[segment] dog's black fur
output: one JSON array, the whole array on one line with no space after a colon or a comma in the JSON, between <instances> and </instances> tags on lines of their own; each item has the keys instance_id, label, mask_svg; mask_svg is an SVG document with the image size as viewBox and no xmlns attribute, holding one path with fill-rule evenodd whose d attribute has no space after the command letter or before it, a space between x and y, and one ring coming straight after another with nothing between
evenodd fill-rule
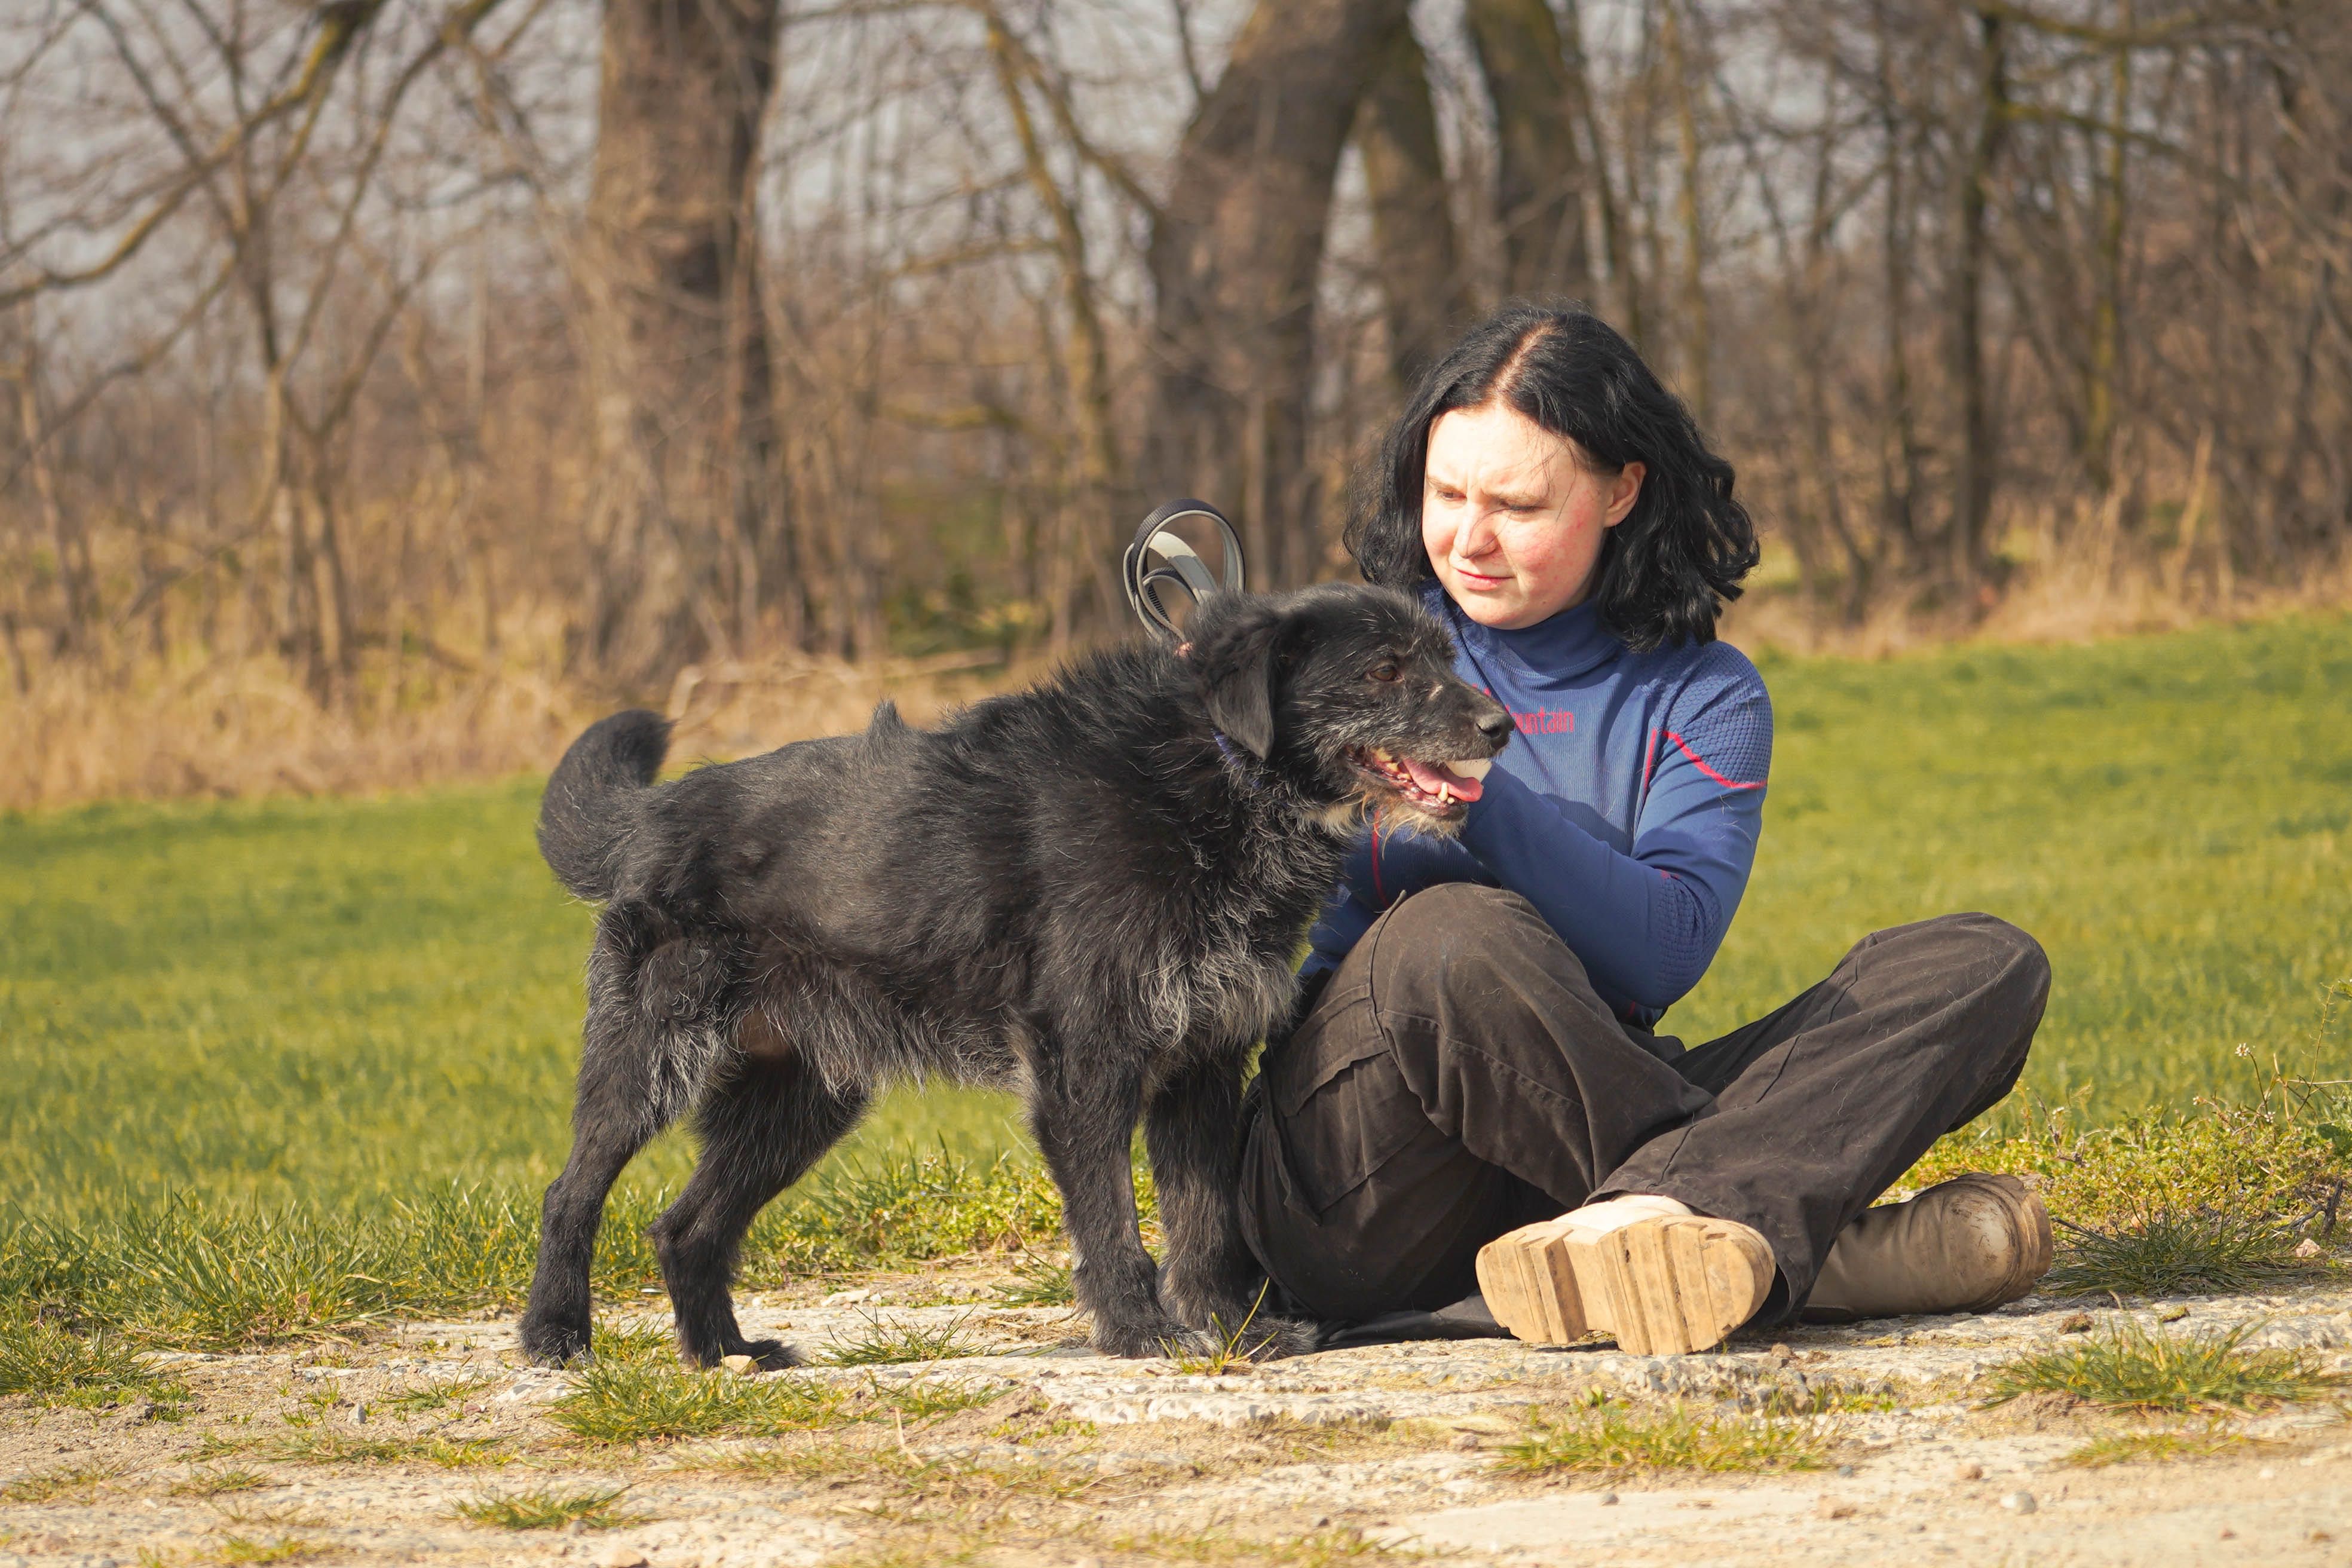
<instances>
[{"instance_id":1,"label":"dog's black fur","mask_svg":"<svg viewBox=\"0 0 2352 1568\"><path fill-rule=\"evenodd\" d=\"M864 734L803 742L656 786L668 725L649 711L622 712L583 733L550 779L538 833L545 858L575 895L606 900L587 968L589 1001L570 1160L545 1196L540 1260L520 1337L534 1358L562 1363L590 1348L590 1255L609 1186L635 1151L680 1112L694 1110L703 1150L687 1188L652 1228L684 1355L704 1365L736 1353L791 1365L786 1346L742 1338L729 1293L738 1245L756 1212L840 1140L887 1081L929 1077L1018 1089L1064 1203L1077 1296L1105 1352L1147 1355L1249 1320L1258 1277L1235 1221L1237 1099L1246 1052L1292 1008L1296 955L1367 806L1446 827L1461 808L1413 803L1360 759L1371 747L1428 762L1492 756L1513 731L1502 706L1454 677L1444 627L1409 598L1385 588L1324 586L1282 597L1214 596L1196 615L1184 649L1133 646L1085 658L1035 690L980 701L933 731L907 727L886 702ZM1159 1189L1169 1264L1160 1271L1139 1240L1129 1173L1129 1140L1141 1119ZM1306 1330L1258 1315L1249 1333L1260 1354L1306 1348Z\"/></svg>"}]
</instances>

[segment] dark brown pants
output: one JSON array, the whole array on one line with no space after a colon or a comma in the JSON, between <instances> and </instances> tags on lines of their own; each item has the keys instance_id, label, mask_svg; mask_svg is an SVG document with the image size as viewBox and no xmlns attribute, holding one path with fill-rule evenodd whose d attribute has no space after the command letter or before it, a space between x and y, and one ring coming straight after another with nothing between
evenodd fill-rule
<instances>
[{"instance_id":1,"label":"dark brown pants","mask_svg":"<svg viewBox=\"0 0 2352 1568\"><path fill-rule=\"evenodd\" d=\"M1953 915L1880 932L1856 945L1827 979L1766 1016L1695 1049L1622 1025L1593 991L1580 963L1521 897L1473 884L1444 884L1408 898L1380 918L1334 973L1288 1041L1270 1047L1249 1101L1243 1166L1242 1222L1260 1261L1298 1310L1341 1321L1441 1307L1475 1292L1475 1254L1504 1231L1615 1193L1653 1193L1757 1228L1772 1246L1781 1276L1760 1318L1776 1318L1803 1301L1838 1231L1895 1183L1936 1140L1998 1102L2016 1082L2046 1001L2050 973L2040 945L2017 928L1984 914Z\"/></svg>"}]
</instances>

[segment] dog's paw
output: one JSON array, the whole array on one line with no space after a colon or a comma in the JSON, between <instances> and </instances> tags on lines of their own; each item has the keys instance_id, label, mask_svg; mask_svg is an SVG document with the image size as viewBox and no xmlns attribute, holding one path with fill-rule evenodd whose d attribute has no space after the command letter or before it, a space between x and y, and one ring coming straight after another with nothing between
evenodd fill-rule
<instances>
[{"instance_id":1,"label":"dog's paw","mask_svg":"<svg viewBox=\"0 0 2352 1568\"><path fill-rule=\"evenodd\" d=\"M531 1361L545 1365L560 1367L589 1357L591 1343L590 1323L536 1319L527 1316L518 1325L519 1346Z\"/></svg>"},{"instance_id":2,"label":"dog's paw","mask_svg":"<svg viewBox=\"0 0 2352 1568\"><path fill-rule=\"evenodd\" d=\"M767 1372L781 1371L806 1364L806 1358L795 1347L773 1339L737 1341L725 1353L729 1355L749 1355L760 1370Z\"/></svg>"},{"instance_id":3,"label":"dog's paw","mask_svg":"<svg viewBox=\"0 0 2352 1568\"><path fill-rule=\"evenodd\" d=\"M805 1364L805 1357L794 1347L772 1339L751 1340L730 1338L705 1346L680 1345L680 1360L689 1367L708 1370L719 1366L734 1356L749 1356L758 1370L764 1372L781 1371Z\"/></svg>"},{"instance_id":4,"label":"dog's paw","mask_svg":"<svg viewBox=\"0 0 2352 1568\"><path fill-rule=\"evenodd\" d=\"M1091 1346L1100 1353L1129 1359L1207 1355L1215 1353L1220 1342L1203 1331L1187 1328L1171 1318L1147 1319L1112 1324L1097 1315L1090 1338Z\"/></svg>"},{"instance_id":5,"label":"dog's paw","mask_svg":"<svg viewBox=\"0 0 2352 1568\"><path fill-rule=\"evenodd\" d=\"M1260 1312L1236 1333L1225 1337L1235 1353L1244 1354L1253 1362L1272 1361L1307 1353L1316 1349L1320 1338L1319 1325L1308 1321L1275 1317Z\"/></svg>"}]
</instances>

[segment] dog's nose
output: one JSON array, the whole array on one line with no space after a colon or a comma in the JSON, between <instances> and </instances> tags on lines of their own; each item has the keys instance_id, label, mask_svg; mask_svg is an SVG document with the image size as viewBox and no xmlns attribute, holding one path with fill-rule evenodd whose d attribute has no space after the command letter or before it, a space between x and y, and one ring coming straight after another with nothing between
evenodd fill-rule
<instances>
[{"instance_id":1,"label":"dog's nose","mask_svg":"<svg viewBox=\"0 0 2352 1568\"><path fill-rule=\"evenodd\" d=\"M1515 722L1508 711L1498 707L1481 716L1477 721L1477 727L1481 734L1499 749L1516 727Z\"/></svg>"}]
</instances>

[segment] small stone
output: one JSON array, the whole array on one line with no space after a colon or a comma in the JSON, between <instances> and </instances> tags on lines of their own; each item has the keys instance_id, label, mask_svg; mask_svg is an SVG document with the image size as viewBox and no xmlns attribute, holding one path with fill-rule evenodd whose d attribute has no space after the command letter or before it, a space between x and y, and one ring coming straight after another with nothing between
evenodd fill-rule
<instances>
[{"instance_id":1,"label":"small stone","mask_svg":"<svg viewBox=\"0 0 2352 1568\"><path fill-rule=\"evenodd\" d=\"M2068 1334L2088 1331L2094 1325L2094 1321L2087 1312L2077 1311L2069 1314L2059 1325L2059 1332Z\"/></svg>"},{"instance_id":2,"label":"small stone","mask_svg":"<svg viewBox=\"0 0 2352 1568\"><path fill-rule=\"evenodd\" d=\"M2307 1533L2305 1538L2308 1542L2322 1543L2332 1542L2334 1538L2330 1532L2318 1529L2312 1529Z\"/></svg>"},{"instance_id":3,"label":"small stone","mask_svg":"<svg viewBox=\"0 0 2352 1568\"><path fill-rule=\"evenodd\" d=\"M1466 1451L1475 1451L1480 1446L1479 1440L1474 1433L1464 1432L1456 1435L1451 1441L1451 1447L1456 1450Z\"/></svg>"},{"instance_id":4,"label":"small stone","mask_svg":"<svg viewBox=\"0 0 2352 1568\"><path fill-rule=\"evenodd\" d=\"M1981 1464L1975 1462L1964 1462L1956 1466L1953 1473L1956 1479L1966 1481L1982 1480L1985 1472Z\"/></svg>"},{"instance_id":5,"label":"small stone","mask_svg":"<svg viewBox=\"0 0 2352 1568\"><path fill-rule=\"evenodd\" d=\"M2271 1468L2265 1467L2259 1469L2257 1473L2257 1479L2266 1480L2274 1479L2275 1471Z\"/></svg>"},{"instance_id":6,"label":"small stone","mask_svg":"<svg viewBox=\"0 0 2352 1568\"><path fill-rule=\"evenodd\" d=\"M1854 1505L1850 1502L1823 1496L1817 1501L1816 1511L1818 1516L1825 1520L1839 1520L1852 1517L1856 1511Z\"/></svg>"},{"instance_id":7,"label":"small stone","mask_svg":"<svg viewBox=\"0 0 2352 1568\"><path fill-rule=\"evenodd\" d=\"M1793 1359L1793 1352L1789 1345L1784 1342L1775 1342L1770 1346L1769 1353L1778 1360L1786 1361Z\"/></svg>"},{"instance_id":8,"label":"small stone","mask_svg":"<svg viewBox=\"0 0 2352 1568\"><path fill-rule=\"evenodd\" d=\"M1836 1467L1835 1474L1842 1478L1851 1478L1854 1472L1854 1467L1850 1464L1842 1464Z\"/></svg>"},{"instance_id":9,"label":"small stone","mask_svg":"<svg viewBox=\"0 0 2352 1568\"><path fill-rule=\"evenodd\" d=\"M352 1425L363 1426L367 1424L369 1419L369 1410L366 1405L361 1404L353 1406L351 1417Z\"/></svg>"},{"instance_id":10,"label":"small stone","mask_svg":"<svg viewBox=\"0 0 2352 1568\"><path fill-rule=\"evenodd\" d=\"M2220 1531L2218 1538L2221 1540L2232 1540L2236 1538L2236 1532L2231 1529L2225 1527Z\"/></svg>"},{"instance_id":11,"label":"small stone","mask_svg":"<svg viewBox=\"0 0 2352 1568\"><path fill-rule=\"evenodd\" d=\"M2021 1490L2005 1495L2001 1500L2001 1507L2021 1514L2028 1514L2035 1512L2039 1507L2036 1500L2031 1492Z\"/></svg>"},{"instance_id":12,"label":"small stone","mask_svg":"<svg viewBox=\"0 0 2352 1568\"><path fill-rule=\"evenodd\" d=\"M2174 1304L2162 1309L2158 1312L2158 1321L2168 1323L2180 1321L2189 1314L2187 1305Z\"/></svg>"},{"instance_id":13,"label":"small stone","mask_svg":"<svg viewBox=\"0 0 2352 1568\"><path fill-rule=\"evenodd\" d=\"M1617 1505L1619 1501L1618 1494L1613 1491L1605 1491L1601 1493L1596 1500L1598 1506L1605 1507Z\"/></svg>"},{"instance_id":14,"label":"small stone","mask_svg":"<svg viewBox=\"0 0 2352 1568\"><path fill-rule=\"evenodd\" d=\"M1072 1568L1102 1568L1101 1559L1094 1556L1085 1556L1078 1559L1072 1564Z\"/></svg>"},{"instance_id":15,"label":"small stone","mask_svg":"<svg viewBox=\"0 0 2352 1568\"><path fill-rule=\"evenodd\" d=\"M2298 1258L2306 1259L2319 1256L2323 1249L2315 1239L2306 1237L2297 1245L2292 1255Z\"/></svg>"},{"instance_id":16,"label":"small stone","mask_svg":"<svg viewBox=\"0 0 2352 1568\"><path fill-rule=\"evenodd\" d=\"M752 1376L759 1372L759 1364L751 1355L740 1353L727 1356L721 1359L719 1365L726 1371L740 1376Z\"/></svg>"},{"instance_id":17,"label":"small stone","mask_svg":"<svg viewBox=\"0 0 2352 1568\"><path fill-rule=\"evenodd\" d=\"M1312 1521L1311 1528L1318 1530L1328 1528L1331 1522L1331 1516L1325 1514L1316 1516Z\"/></svg>"},{"instance_id":18,"label":"small stone","mask_svg":"<svg viewBox=\"0 0 2352 1568\"><path fill-rule=\"evenodd\" d=\"M619 1543L611 1543L601 1548L589 1560L598 1568L647 1568L648 1559L642 1550Z\"/></svg>"}]
</instances>

